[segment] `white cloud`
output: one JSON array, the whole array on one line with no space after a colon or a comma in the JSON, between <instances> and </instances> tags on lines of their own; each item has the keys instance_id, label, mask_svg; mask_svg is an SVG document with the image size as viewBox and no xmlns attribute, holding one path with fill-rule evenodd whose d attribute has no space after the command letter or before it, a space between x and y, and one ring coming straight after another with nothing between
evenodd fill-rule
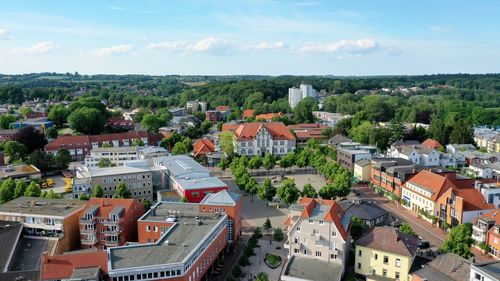
<instances>
[{"instance_id":1,"label":"white cloud","mask_svg":"<svg viewBox=\"0 0 500 281\"><path fill-rule=\"evenodd\" d=\"M349 40L343 40L335 42L329 43L309 43L302 46L296 49L297 52L314 53L344 53L359 54L366 53L378 50L383 50L384 48L376 41L372 39L368 38L367 39Z\"/></svg>"},{"instance_id":2,"label":"white cloud","mask_svg":"<svg viewBox=\"0 0 500 281\"><path fill-rule=\"evenodd\" d=\"M20 48L15 48L14 47L13 52L17 53L32 54L45 54L50 52L54 50L55 49L59 48L59 45L56 44L51 42L40 42L30 47Z\"/></svg>"},{"instance_id":3,"label":"white cloud","mask_svg":"<svg viewBox=\"0 0 500 281\"><path fill-rule=\"evenodd\" d=\"M262 42L255 45L251 45L243 47L243 49L256 50L265 50L282 49L286 48L286 44L283 42L281 41L277 41L279 42L271 42L273 43L267 42Z\"/></svg>"},{"instance_id":4,"label":"white cloud","mask_svg":"<svg viewBox=\"0 0 500 281\"><path fill-rule=\"evenodd\" d=\"M451 28L447 26L441 25L434 25L436 26L431 26L429 29L433 32L439 32L446 33L451 31Z\"/></svg>"},{"instance_id":5,"label":"white cloud","mask_svg":"<svg viewBox=\"0 0 500 281\"><path fill-rule=\"evenodd\" d=\"M8 39L8 36L10 32L8 32L10 31L4 28L0 28L0 40L4 39Z\"/></svg>"},{"instance_id":6,"label":"white cloud","mask_svg":"<svg viewBox=\"0 0 500 281\"><path fill-rule=\"evenodd\" d=\"M121 44L109 47L94 50L90 52L91 54L99 56L106 56L121 55L125 54L129 52L133 49L133 45Z\"/></svg>"},{"instance_id":7,"label":"white cloud","mask_svg":"<svg viewBox=\"0 0 500 281\"><path fill-rule=\"evenodd\" d=\"M152 50L159 50L169 52L182 52L187 53L210 52L225 52L230 51L234 47L229 41L210 37L204 38L198 41L189 43L184 41L171 41L159 43L153 43L148 45L147 49Z\"/></svg>"}]
</instances>

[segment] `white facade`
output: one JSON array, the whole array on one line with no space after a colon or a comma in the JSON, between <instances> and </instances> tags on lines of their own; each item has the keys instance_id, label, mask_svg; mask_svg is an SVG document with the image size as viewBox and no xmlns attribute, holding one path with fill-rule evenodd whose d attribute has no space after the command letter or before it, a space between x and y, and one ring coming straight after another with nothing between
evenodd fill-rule
<instances>
[{"instance_id":1,"label":"white facade","mask_svg":"<svg viewBox=\"0 0 500 281\"><path fill-rule=\"evenodd\" d=\"M313 111L313 115L324 123L330 127L334 128L339 121L345 118L349 118L351 116L347 115L343 115L338 113L327 112L323 111Z\"/></svg>"},{"instance_id":2,"label":"white facade","mask_svg":"<svg viewBox=\"0 0 500 281\"><path fill-rule=\"evenodd\" d=\"M476 186L476 190L477 188L481 193L486 201L488 203L492 204L497 207L500 208L500 187L499 185L498 187L496 183L493 183L489 184L479 184L479 186Z\"/></svg>"},{"instance_id":3,"label":"white facade","mask_svg":"<svg viewBox=\"0 0 500 281\"><path fill-rule=\"evenodd\" d=\"M295 108L297 105L302 99L302 93L300 89L299 88L291 87L293 88L289 88L289 104L291 108Z\"/></svg>"},{"instance_id":4,"label":"white facade","mask_svg":"<svg viewBox=\"0 0 500 281\"><path fill-rule=\"evenodd\" d=\"M416 212L421 209L425 210L428 213L434 215L435 202L431 199L430 199L433 193L409 182L408 181L402 189L402 198L408 202L408 206L402 205L405 207L411 209Z\"/></svg>"},{"instance_id":5,"label":"white facade","mask_svg":"<svg viewBox=\"0 0 500 281\"><path fill-rule=\"evenodd\" d=\"M403 152L404 148L397 148L393 150L388 150L387 155L394 158L402 158L411 161L416 164L428 167L433 166L440 166L440 154L434 149L432 149L428 152L424 152L423 150L416 148L406 152Z\"/></svg>"},{"instance_id":6,"label":"white facade","mask_svg":"<svg viewBox=\"0 0 500 281\"><path fill-rule=\"evenodd\" d=\"M497 262L492 262L481 264L476 264L478 265L472 264L471 266L470 277L469 281L498 281L500 277L500 273L499 275L498 270L500 267L500 261L495 261Z\"/></svg>"},{"instance_id":7,"label":"white facade","mask_svg":"<svg viewBox=\"0 0 500 281\"><path fill-rule=\"evenodd\" d=\"M167 156L167 151L160 147L156 147L150 146L142 147L133 146L129 147L107 147L96 148L92 149L89 154L85 158L85 167L98 167L98 164L101 159L106 158L110 159L112 163L118 166L124 166L125 163L129 161L144 159L163 156Z\"/></svg>"},{"instance_id":8,"label":"white facade","mask_svg":"<svg viewBox=\"0 0 500 281\"><path fill-rule=\"evenodd\" d=\"M300 90L302 94L302 98L310 97L315 98L316 96L316 92L312 85L306 84L300 84Z\"/></svg>"},{"instance_id":9,"label":"white facade","mask_svg":"<svg viewBox=\"0 0 500 281\"><path fill-rule=\"evenodd\" d=\"M296 140L273 140L273 136L269 132L263 125L258 132L253 140L240 140L235 139L234 143L235 152L241 155L250 156L258 155L262 156L266 154L283 155L294 150L296 146Z\"/></svg>"}]
</instances>

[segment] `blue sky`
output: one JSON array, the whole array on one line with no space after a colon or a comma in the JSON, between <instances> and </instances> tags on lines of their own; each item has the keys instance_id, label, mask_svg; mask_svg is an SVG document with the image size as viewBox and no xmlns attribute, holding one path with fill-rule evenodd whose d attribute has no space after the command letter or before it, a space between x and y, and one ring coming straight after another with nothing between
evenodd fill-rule
<instances>
[{"instance_id":1,"label":"blue sky","mask_svg":"<svg viewBox=\"0 0 500 281\"><path fill-rule=\"evenodd\" d=\"M471 1L449 0L389 1L381 0L307 1L253 0L241 1L209 0L187 1L176 0L106 1L0 1L0 73L57 72L78 72L88 74L104 73L175 74L197 74L220 75L232 74L307 75L318 74L347 75L423 74L440 73L500 73L500 1Z\"/></svg>"}]
</instances>

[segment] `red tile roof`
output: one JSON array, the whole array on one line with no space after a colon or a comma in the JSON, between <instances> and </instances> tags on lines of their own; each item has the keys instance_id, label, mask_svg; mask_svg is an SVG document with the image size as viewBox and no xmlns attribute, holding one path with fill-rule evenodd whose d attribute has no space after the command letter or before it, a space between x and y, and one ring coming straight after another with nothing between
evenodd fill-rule
<instances>
[{"instance_id":1,"label":"red tile roof","mask_svg":"<svg viewBox=\"0 0 500 281\"><path fill-rule=\"evenodd\" d=\"M289 130L282 122L270 122L266 123L256 122L250 123L245 123L239 126L237 130L234 133L238 140L250 140L254 139L259 130L263 128L267 129L273 140L295 140L295 137Z\"/></svg>"},{"instance_id":2,"label":"red tile roof","mask_svg":"<svg viewBox=\"0 0 500 281\"><path fill-rule=\"evenodd\" d=\"M211 140L207 139L197 139L193 146L193 153L195 157L201 154L201 155L205 155L210 154L210 153L215 151L215 145Z\"/></svg>"},{"instance_id":3,"label":"red tile roof","mask_svg":"<svg viewBox=\"0 0 500 281\"><path fill-rule=\"evenodd\" d=\"M494 209L495 206L486 202L484 197L481 192L474 188L470 188L462 189L457 188L453 190L456 195L464 199L463 211L489 210Z\"/></svg>"},{"instance_id":4,"label":"red tile roof","mask_svg":"<svg viewBox=\"0 0 500 281\"><path fill-rule=\"evenodd\" d=\"M240 126L239 124L223 124L222 127L222 132L226 132L229 131L233 132L237 130Z\"/></svg>"},{"instance_id":5,"label":"red tile roof","mask_svg":"<svg viewBox=\"0 0 500 281\"><path fill-rule=\"evenodd\" d=\"M293 131L298 139L322 139L327 138L323 135L322 134L323 130L327 129L329 127L328 126L320 124L310 123L304 123L306 124L289 125L288 128Z\"/></svg>"},{"instance_id":6,"label":"red tile roof","mask_svg":"<svg viewBox=\"0 0 500 281\"><path fill-rule=\"evenodd\" d=\"M425 147L437 149L442 147L442 146L437 140L431 139L426 139L421 145Z\"/></svg>"},{"instance_id":7,"label":"red tile roof","mask_svg":"<svg viewBox=\"0 0 500 281\"><path fill-rule=\"evenodd\" d=\"M279 117L283 117L284 115L284 114L280 112L278 113L273 113L259 114L255 116L255 119L258 120L258 119L265 120L272 120L272 118Z\"/></svg>"},{"instance_id":8,"label":"red tile roof","mask_svg":"<svg viewBox=\"0 0 500 281\"><path fill-rule=\"evenodd\" d=\"M336 227L343 238L346 239L348 238L348 232L342 224L342 219L344 216L344 211L337 202L333 200L317 199L313 198L303 197L298 204L304 205L304 210L301 215L301 217L307 219L312 215L313 211L317 204L330 206L323 219L324 221L333 223Z\"/></svg>"},{"instance_id":9,"label":"red tile roof","mask_svg":"<svg viewBox=\"0 0 500 281\"><path fill-rule=\"evenodd\" d=\"M450 181L447 177L436 174L427 170L422 170L410 179L407 183L411 183L428 190L432 192L431 199L435 201L446 191L450 188L454 188L456 187L451 180Z\"/></svg>"},{"instance_id":10,"label":"red tile roof","mask_svg":"<svg viewBox=\"0 0 500 281\"><path fill-rule=\"evenodd\" d=\"M131 120L125 120L124 118L120 117L111 117L107 119L107 125L110 126L125 126L129 127L134 126L134 122Z\"/></svg>"},{"instance_id":11,"label":"red tile roof","mask_svg":"<svg viewBox=\"0 0 500 281\"><path fill-rule=\"evenodd\" d=\"M230 107L228 106L217 106L215 109L215 110L220 111L226 111L230 110Z\"/></svg>"},{"instance_id":12,"label":"red tile roof","mask_svg":"<svg viewBox=\"0 0 500 281\"><path fill-rule=\"evenodd\" d=\"M494 222L495 220L495 224L498 225L500 224L500 208L497 208L497 209L484 213L484 214L480 216L486 218L493 220Z\"/></svg>"},{"instance_id":13,"label":"red tile roof","mask_svg":"<svg viewBox=\"0 0 500 281\"><path fill-rule=\"evenodd\" d=\"M106 275L108 270L107 265L107 252L103 251L95 251L97 252L72 253L74 254L69 253L62 255L47 257L42 257L41 274L41 280L50 280L68 278L72 276L74 270L80 268L99 267Z\"/></svg>"},{"instance_id":14,"label":"red tile roof","mask_svg":"<svg viewBox=\"0 0 500 281\"><path fill-rule=\"evenodd\" d=\"M245 110L244 109L242 116L243 119L251 117L253 117L253 116L255 112L255 110L249 109Z\"/></svg>"}]
</instances>

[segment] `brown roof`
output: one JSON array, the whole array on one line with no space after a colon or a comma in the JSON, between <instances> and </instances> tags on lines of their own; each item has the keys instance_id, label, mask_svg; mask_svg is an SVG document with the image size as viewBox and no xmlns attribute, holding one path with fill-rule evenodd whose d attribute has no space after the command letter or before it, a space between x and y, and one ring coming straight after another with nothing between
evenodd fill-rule
<instances>
[{"instance_id":1,"label":"brown roof","mask_svg":"<svg viewBox=\"0 0 500 281\"><path fill-rule=\"evenodd\" d=\"M230 107L228 106L217 106L215 109L218 111L226 111L230 110Z\"/></svg>"},{"instance_id":2,"label":"brown roof","mask_svg":"<svg viewBox=\"0 0 500 281\"><path fill-rule=\"evenodd\" d=\"M193 153L195 157L201 154L205 155L215 151L215 144L209 139L197 139L193 146Z\"/></svg>"},{"instance_id":3,"label":"brown roof","mask_svg":"<svg viewBox=\"0 0 500 281\"><path fill-rule=\"evenodd\" d=\"M244 109L242 116L243 120L245 118L252 117L253 117L253 116L255 112L255 110L249 109L245 110Z\"/></svg>"},{"instance_id":4,"label":"brown roof","mask_svg":"<svg viewBox=\"0 0 500 281\"><path fill-rule=\"evenodd\" d=\"M103 251L98 251L94 252L88 252L68 254L48 257L46 261L42 257L41 276L41 280L47 280L62 279L71 277L75 269L80 269L84 268L97 267L105 273L108 271L107 264L107 252Z\"/></svg>"},{"instance_id":5,"label":"brown roof","mask_svg":"<svg viewBox=\"0 0 500 281\"><path fill-rule=\"evenodd\" d=\"M288 128L294 132L298 139L312 139L310 138L318 139L322 139L327 138L323 135L322 134L323 130L327 129L329 127L328 126L320 124L310 123L304 123L306 124L289 125Z\"/></svg>"},{"instance_id":6,"label":"brown roof","mask_svg":"<svg viewBox=\"0 0 500 281\"><path fill-rule=\"evenodd\" d=\"M484 196L477 189L473 188L454 188L453 191L459 197L463 198L464 202L463 211L487 210L495 209L495 206L486 202Z\"/></svg>"},{"instance_id":7,"label":"brown roof","mask_svg":"<svg viewBox=\"0 0 500 281\"><path fill-rule=\"evenodd\" d=\"M283 115L284 114L280 112L278 113L272 113L260 114L256 115L255 119L270 120L273 118L278 117L282 117Z\"/></svg>"},{"instance_id":8,"label":"brown roof","mask_svg":"<svg viewBox=\"0 0 500 281\"><path fill-rule=\"evenodd\" d=\"M239 124L223 124L222 127L222 132L225 132L229 131L233 132L237 130L240 126Z\"/></svg>"},{"instance_id":9,"label":"brown roof","mask_svg":"<svg viewBox=\"0 0 500 281\"><path fill-rule=\"evenodd\" d=\"M497 208L497 209L487 212L480 216L481 218L485 218L490 220L495 221L495 224L500 224L500 208Z\"/></svg>"},{"instance_id":10,"label":"brown roof","mask_svg":"<svg viewBox=\"0 0 500 281\"><path fill-rule=\"evenodd\" d=\"M442 146L437 140L431 139L426 139L421 145L425 147L433 148L436 149L442 147Z\"/></svg>"},{"instance_id":11,"label":"brown roof","mask_svg":"<svg viewBox=\"0 0 500 281\"><path fill-rule=\"evenodd\" d=\"M124 118L120 117L109 117L107 120L107 125L110 126L134 126L134 122L131 120L125 120Z\"/></svg>"},{"instance_id":12,"label":"brown roof","mask_svg":"<svg viewBox=\"0 0 500 281\"><path fill-rule=\"evenodd\" d=\"M411 178L408 183L414 184L420 187L428 190L432 192L430 199L435 201L446 191L450 188L456 187L451 180L444 176L431 172L427 170L422 170Z\"/></svg>"},{"instance_id":13,"label":"brown roof","mask_svg":"<svg viewBox=\"0 0 500 281\"><path fill-rule=\"evenodd\" d=\"M274 140L295 140L295 137L289 130L282 122L270 122L266 123L258 122L254 122L252 123L246 123L239 125L238 129L234 132L238 140L250 140L254 139L256 135L261 128L266 128Z\"/></svg>"},{"instance_id":14,"label":"brown roof","mask_svg":"<svg viewBox=\"0 0 500 281\"><path fill-rule=\"evenodd\" d=\"M419 240L418 238L401 232L396 228L389 226L383 226L379 227L375 227L356 241L355 240L355 245L357 245L369 248L396 254L406 256L414 256L418 248Z\"/></svg>"}]
</instances>

